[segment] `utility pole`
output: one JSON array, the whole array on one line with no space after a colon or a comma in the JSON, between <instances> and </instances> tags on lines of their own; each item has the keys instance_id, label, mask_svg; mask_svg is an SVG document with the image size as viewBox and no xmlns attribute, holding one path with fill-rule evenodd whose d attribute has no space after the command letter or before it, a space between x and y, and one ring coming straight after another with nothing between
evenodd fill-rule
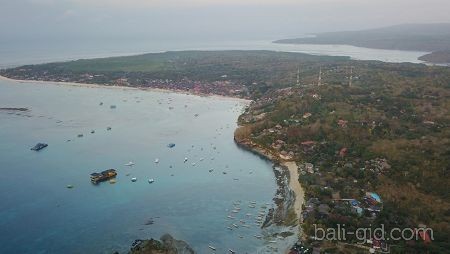
<instances>
[{"instance_id":1,"label":"utility pole","mask_svg":"<svg viewBox=\"0 0 450 254\"><path fill-rule=\"evenodd\" d=\"M349 87L353 86L352 85L352 81L353 77L352 78L353 72L353 66L350 66L350 70L349 83Z\"/></svg>"}]
</instances>

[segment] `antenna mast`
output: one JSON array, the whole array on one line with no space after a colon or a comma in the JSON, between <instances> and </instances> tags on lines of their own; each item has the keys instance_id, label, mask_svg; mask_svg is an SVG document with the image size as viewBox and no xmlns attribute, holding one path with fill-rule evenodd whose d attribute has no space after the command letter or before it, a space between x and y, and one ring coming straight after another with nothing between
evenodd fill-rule
<instances>
[{"instance_id":1,"label":"antenna mast","mask_svg":"<svg viewBox=\"0 0 450 254\"><path fill-rule=\"evenodd\" d=\"M349 83L349 87L353 86L352 85L352 83L353 75L352 77L353 73L353 66L350 66L350 72Z\"/></svg>"},{"instance_id":2,"label":"antenna mast","mask_svg":"<svg viewBox=\"0 0 450 254\"><path fill-rule=\"evenodd\" d=\"M317 85L319 86L323 84L321 82L322 78L321 75L322 77L322 69L320 66L318 81Z\"/></svg>"}]
</instances>

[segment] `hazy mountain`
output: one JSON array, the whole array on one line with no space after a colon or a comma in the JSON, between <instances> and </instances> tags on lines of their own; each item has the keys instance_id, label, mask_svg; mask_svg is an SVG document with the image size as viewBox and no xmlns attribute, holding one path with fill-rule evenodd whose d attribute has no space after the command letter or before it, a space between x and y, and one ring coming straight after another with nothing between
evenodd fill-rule
<instances>
[{"instance_id":1,"label":"hazy mountain","mask_svg":"<svg viewBox=\"0 0 450 254\"><path fill-rule=\"evenodd\" d=\"M434 24L413 24L399 25L381 28L357 31L349 31L322 33L318 34L314 37L290 39L286 39L275 41L276 43L297 44L343 44L369 48L407 50L420 51L435 51L450 50L450 23L436 23Z\"/></svg>"}]
</instances>

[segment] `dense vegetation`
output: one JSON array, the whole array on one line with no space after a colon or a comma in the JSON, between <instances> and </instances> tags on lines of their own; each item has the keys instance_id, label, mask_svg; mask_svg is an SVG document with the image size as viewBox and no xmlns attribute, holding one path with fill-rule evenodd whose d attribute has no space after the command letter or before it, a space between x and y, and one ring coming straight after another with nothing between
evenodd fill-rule
<instances>
[{"instance_id":1,"label":"dense vegetation","mask_svg":"<svg viewBox=\"0 0 450 254\"><path fill-rule=\"evenodd\" d=\"M93 83L113 85L117 84L140 87L151 87L195 89L200 83L208 92L252 98L254 102L239 119L242 126L236 133L237 139L250 141L274 152L292 157L300 165L313 165L313 172L301 174L300 180L306 191L307 199L313 198L330 209L326 216L314 210L305 219L303 226L306 233L311 234L312 224L318 224L327 227L333 227L338 223L345 223L348 227L373 226L383 224L389 227L416 227L420 224L425 224L434 230L434 242L425 246L421 241L405 242L390 242L392 253L419 253L425 250L431 253L445 253L450 247L450 198L448 188L450 184L450 68L410 64L396 64L371 61L354 61L344 57L324 57L301 54L263 51L232 51L204 52L185 51L77 61L26 66L0 71L1 75L13 78ZM366 191L377 192L383 200L383 210L375 217L355 214L345 205L333 201L337 198L360 199ZM329 243L329 252L343 247L336 243ZM235 94L226 92L231 88L240 92ZM320 68L322 72L321 86L318 80Z\"/></svg>"}]
</instances>

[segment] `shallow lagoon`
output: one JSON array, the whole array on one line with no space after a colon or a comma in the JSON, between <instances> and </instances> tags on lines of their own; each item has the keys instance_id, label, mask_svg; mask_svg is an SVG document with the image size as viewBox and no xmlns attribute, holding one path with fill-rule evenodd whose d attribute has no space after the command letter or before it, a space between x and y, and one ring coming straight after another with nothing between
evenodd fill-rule
<instances>
[{"instance_id":1,"label":"shallow lagoon","mask_svg":"<svg viewBox=\"0 0 450 254\"><path fill-rule=\"evenodd\" d=\"M220 253L231 248L239 252L253 252L264 243L252 236L261 232L257 227L228 230L230 222L227 218L233 207L232 202L242 200L242 211L235 217L240 218L249 212L258 213L247 206L249 201L256 201L258 205L271 203L277 186L270 163L237 147L233 141L233 133L236 126L236 120L245 103L236 100L213 97L200 97L190 95L117 88L95 88L23 83L0 80L0 107L30 107L30 112L0 112L0 253L111 253L115 251L126 251L135 239L158 238L164 233L170 233L176 238L185 240L200 253L208 252L208 245L214 245ZM117 184L104 183L94 186L89 182L89 173L115 167L118 171ZM47 142L49 146L38 153L29 149L38 142ZM137 163L132 167L123 166L130 161ZM172 142L177 144L173 149L166 146ZM152 185L146 181L150 178L156 179ZM66 189L67 184L75 185L73 189ZM137 177L137 182L131 183L131 177ZM109 105L116 105L117 109L111 109ZM155 158L159 158L159 164L154 163ZM105 130L109 126L113 127L111 131ZM185 156L190 161L183 163Z\"/></svg>"}]
</instances>

